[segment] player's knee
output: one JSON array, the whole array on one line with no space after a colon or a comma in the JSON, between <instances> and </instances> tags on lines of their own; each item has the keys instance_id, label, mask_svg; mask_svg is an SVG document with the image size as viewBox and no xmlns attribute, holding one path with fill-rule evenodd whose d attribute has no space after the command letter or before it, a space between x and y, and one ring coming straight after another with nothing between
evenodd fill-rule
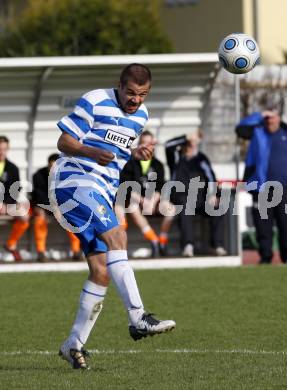
<instances>
[{"instance_id":1,"label":"player's knee","mask_svg":"<svg viewBox=\"0 0 287 390\"><path fill-rule=\"evenodd\" d=\"M38 216L36 217L41 217L46 218L46 214L45 210L41 208L36 206L33 211L35 217Z\"/></svg>"},{"instance_id":2,"label":"player's knee","mask_svg":"<svg viewBox=\"0 0 287 390\"><path fill-rule=\"evenodd\" d=\"M125 250L127 247L127 235L124 229L120 226L117 227L107 232L102 235L102 238L106 244L109 250Z\"/></svg>"},{"instance_id":3,"label":"player's knee","mask_svg":"<svg viewBox=\"0 0 287 390\"><path fill-rule=\"evenodd\" d=\"M167 217L171 217L175 216L176 212L176 210L175 206L171 203L167 201L164 201L160 203L159 208L161 214Z\"/></svg>"},{"instance_id":4,"label":"player's knee","mask_svg":"<svg viewBox=\"0 0 287 390\"><path fill-rule=\"evenodd\" d=\"M114 232L112 240L110 247L108 244L108 248L111 250L119 250L126 249L127 247L127 235L125 230L121 227L120 227Z\"/></svg>"},{"instance_id":5,"label":"player's knee","mask_svg":"<svg viewBox=\"0 0 287 390\"><path fill-rule=\"evenodd\" d=\"M14 223L19 222L28 226L29 224L30 226L30 220L29 216L28 216L24 215L26 216L21 216L17 217L14 219Z\"/></svg>"}]
</instances>

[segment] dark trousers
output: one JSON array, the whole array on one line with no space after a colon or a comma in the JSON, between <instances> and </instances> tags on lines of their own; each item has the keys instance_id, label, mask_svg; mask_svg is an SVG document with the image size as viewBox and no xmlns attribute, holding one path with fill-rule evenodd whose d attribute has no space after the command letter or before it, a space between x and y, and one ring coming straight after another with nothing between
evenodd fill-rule
<instances>
[{"instance_id":1,"label":"dark trousers","mask_svg":"<svg viewBox=\"0 0 287 390\"><path fill-rule=\"evenodd\" d=\"M285 209L285 205L287 205L287 188L285 185L283 188L283 196L281 202L277 206L267 209L267 219L263 219L260 214L260 206L258 203L258 193L252 193L253 201L252 214L255 228L256 232L256 237L259 247L259 252L261 259L261 263L270 263L272 259L273 253L272 249L273 227L276 222L278 231L279 245L280 254L282 262L287 263L287 215ZM272 192L270 192L269 200L271 200Z\"/></svg>"},{"instance_id":2,"label":"dark trousers","mask_svg":"<svg viewBox=\"0 0 287 390\"><path fill-rule=\"evenodd\" d=\"M212 248L220 247L224 246L223 216L210 216L205 213L204 209L197 209L195 215L201 215L209 219L210 235L210 244ZM184 209L178 216L181 242L181 248L185 248L185 245L190 244L194 245L194 215L185 215Z\"/></svg>"}]
</instances>

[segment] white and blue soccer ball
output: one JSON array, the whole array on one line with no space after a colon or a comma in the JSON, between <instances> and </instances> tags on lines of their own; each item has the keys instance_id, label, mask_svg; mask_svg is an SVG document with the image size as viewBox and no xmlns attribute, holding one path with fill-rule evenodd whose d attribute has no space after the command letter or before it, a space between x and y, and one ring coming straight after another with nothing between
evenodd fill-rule
<instances>
[{"instance_id":1,"label":"white and blue soccer ball","mask_svg":"<svg viewBox=\"0 0 287 390\"><path fill-rule=\"evenodd\" d=\"M234 33L225 37L221 42L219 47L218 52L219 61L223 67L223 68L232 73L239 74L246 73L250 71L259 63L260 59L260 53L259 48L257 43L253 38L248 35L241 33Z\"/></svg>"}]
</instances>

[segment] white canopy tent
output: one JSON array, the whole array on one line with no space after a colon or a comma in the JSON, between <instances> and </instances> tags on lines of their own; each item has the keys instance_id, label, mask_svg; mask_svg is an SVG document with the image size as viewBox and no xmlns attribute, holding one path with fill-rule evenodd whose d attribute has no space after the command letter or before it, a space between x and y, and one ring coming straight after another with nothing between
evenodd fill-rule
<instances>
[{"instance_id":1,"label":"white canopy tent","mask_svg":"<svg viewBox=\"0 0 287 390\"><path fill-rule=\"evenodd\" d=\"M91 89L117 87L120 69L127 64L134 62L144 63L151 68L153 77L153 85L147 104L150 115L148 126L158 137L159 143L157 154L160 158L164 159L162 143L168 139L188 132L200 125L211 87L216 74L217 54L178 54L103 56L21 58L0 58L0 133L8 136L11 142L10 158L21 168L21 179L30 179L34 171L41 166L45 165L49 154L56 151L56 144L59 134L56 124L61 117L72 109L75 102L82 94Z\"/></svg>"}]
</instances>

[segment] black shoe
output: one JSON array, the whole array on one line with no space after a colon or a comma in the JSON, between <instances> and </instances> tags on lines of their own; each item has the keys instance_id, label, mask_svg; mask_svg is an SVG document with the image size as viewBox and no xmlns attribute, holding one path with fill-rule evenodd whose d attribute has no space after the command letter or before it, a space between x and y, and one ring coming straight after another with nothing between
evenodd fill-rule
<instances>
[{"instance_id":1,"label":"black shoe","mask_svg":"<svg viewBox=\"0 0 287 390\"><path fill-rule=\"evenodd\" d=\"M84 357L86 358L90 358L91 356L90 352L87 350L83 348L82 347L81 351Z\"/></svg>"},{"instance_id":2,"label":"black shoe","mask_svg":"<svg viewBox=\"0 0 287 390\"><path fill-rule=\"evenodd\" d=\"M37 261L41 263L45 263L49 261L48 257L46 256L45 252L38 252L37 255Z\"/></svg>"},{"instance_id":3,"label":"black shoe","mask_svg":"<svg viewBox=\"0 0 287 390\"><path fill-rule=\"evenodd\" d=\"M160 247L158 242L151 242L151 256L152 258L156 258L160 257Z\"/></svg>"},{"instance_id":4,"label":"black shoe","mask_svg":"<svg viewBox=\"0 0 287 390\"><path fill-rule=\"evenodd\" d=\"M260 259L259 263L258 264L262 265L267 264L271 264L271 260L267 259Z\"/></svg>"},{"instance_id":5,"label":"black shoe","mask_svg":"<svg viewBox=\"0 0 287 390\"><path fill-rule=\"evenodd\" d=\"M73 252L72 256L72 260L75 261L80 261L82 260L82 256L81 252Z\"/></svg>"},{"instance_id":6,"label":"black shoe","mask_svg":"<svg viewBox=\"0 0 287 390\"><path fill-rule=\"evenodd\" d=\"M129 326L129 332L131 337L136 341L144 337L151 336L169 331L175 328L176 324L174 320L158 320L153 317L152 313L144 313L135 326Z\"/></svg>"},{"instance_id":7,"label":"black shoe","mask_svg":"<svg viewBox=\"0 0 287 390\"><path fill-rule=\"evenodd\" d=\"M160 256L164 257L168 256L167 245L163 244L160 244L159 248Z\"/></svg>"}]
</instances>

